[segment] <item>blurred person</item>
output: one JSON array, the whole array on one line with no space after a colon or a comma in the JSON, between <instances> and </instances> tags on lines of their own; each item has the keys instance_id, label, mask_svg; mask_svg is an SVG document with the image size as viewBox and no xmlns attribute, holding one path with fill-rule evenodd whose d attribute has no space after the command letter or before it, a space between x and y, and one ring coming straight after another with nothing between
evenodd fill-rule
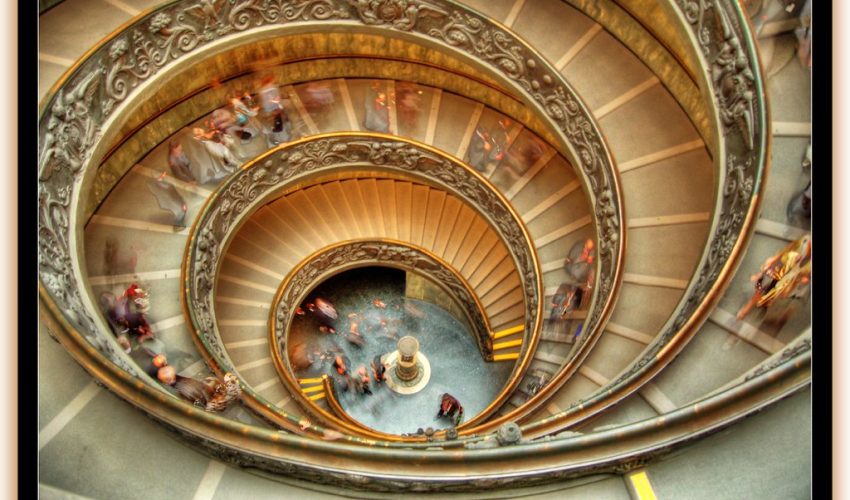
<instances>
[{"instance_id":1,"label":"blurred person","mask_svg":"<svg viewBox=\"0 0 850 500\"><path fill-rule=\"evenodd\" d=\"M168 163L174 176L178 179L185 182L195 183L196 179L191 169L191 162L185 153L184 153L182 145L176 140L172 140L169 145Z\"/></svg>"},{"instance_id":2,"label":"blurred person","mask_svg":"<svg viewBox=\"0 0 850 500\"><path fill-rule=\"evenodd\" d=\"M212 178L220 178L229 174L235 172L240 163L227 146L220 142L213 140L215 131L207 132L200 128L193 128L194 139L202 144L211 157Z\"/></svg>"},{"instance_id":3,"label":"blurred person","mask_svg":"<svg viewBox=\"0 0 850 500\"><path fill-rule=\"evenodd\" d=\"M172 217L171 224L175 226L185 227L184 223L187 212L187 204L174 185L165 180L166 172L164 171L154 180L148 182L148 187L156 199L160 209L164 210L170 213Z\"/></svg>"}]
</instances>

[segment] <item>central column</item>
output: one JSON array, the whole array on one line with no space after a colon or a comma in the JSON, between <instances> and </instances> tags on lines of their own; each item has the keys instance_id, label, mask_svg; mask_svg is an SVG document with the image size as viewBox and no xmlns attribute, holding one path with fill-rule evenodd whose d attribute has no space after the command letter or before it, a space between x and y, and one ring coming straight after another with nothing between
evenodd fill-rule
<instances>
[{"instance_id":1,"label":"central column","mask_svg":"<svg viewBox=\"0 0 850 500\"><path fill-rule=\"evenodd\" d=\"M395 371L397 378L403 381L411 381L417 377L419 370L416 360L419 347L418 341L413 336L405 336L398 341L397 346L399 356Z\"/></svg>"},{"instance_id":2,"label":"central column","mask_svg":"<svg viewBox=\"0 0 850 500\"><path fill-rule=\"evenodd\" d=\"M429 383L431 372L430 363L425 355L419 351L420 344L417 339L411 336L405 336L398 341L396 350L382 357L382 361L387 367L387 375L386 382L389 388L400 394L414 394L423 389Z\"/></svg>"}]
</instances>

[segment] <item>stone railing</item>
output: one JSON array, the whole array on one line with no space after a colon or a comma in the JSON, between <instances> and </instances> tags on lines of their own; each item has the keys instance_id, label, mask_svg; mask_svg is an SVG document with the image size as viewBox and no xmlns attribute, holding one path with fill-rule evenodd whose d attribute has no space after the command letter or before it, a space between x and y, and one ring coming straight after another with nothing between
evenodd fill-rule
<instances>
[{"instance_id":1,"label":"stone railing","mask_svg":"<svg viewBox=\"0 0 850 500\"><path fill-rule=\"evenodd\" d=\"M598 279L581 343L598 336L598 326L608 318L621 275L623 229L621 197L616 172L599 130L586 107L557 71L534 50L503 27L465 7L446 0L381 0L368 2L351 0L237 0L220 2L211 10L189 0L174 2L146 12L87 55L64 78L45 106L39 122L39 276L49 297L86 337L111 359L133 374L139 373L117 347L85 286L79 231L80 197L85 195L100 158L111 145L101 139L113 135L120 126L122 113L133 108L172 70L184 63L199 64L204 55L244 39L253 32L297 30L344 26L401 38L464 57L509 87L542 116L556 134L558 145L575 166L593 208L591 213L598 236Z\"/></svg>"},{"instance_id":2,"label":"stone railing","mask_svg":"<svg viewBox=\"0 0 850 500\"><path fill-rule=\"evenodd\" d=\"M367 266L385 266L423 275L434 282L455 301L460 304L484 360L492 360L492 348L489 335L489 322L475 292L462 276L441 259L428 251L400 241L382 239L378 240L346 241L318 251L300 263L283 281L271 306L270 323L270 346L278 373L290 394L311 414L316 414L339 427L356 424L332 398L332 393L325 389L333 414L325 413L322 408L303 396L291 367L287 350L289 329L296 309L315 286L336 274L353 268ZM344 422L338 422L334 417L344 417ZM334 384L325 384L332 389Z\"/></svg>"},{"instance_id":3,"label":"stone railing","mask_svg":"<svg viewBox=\"0 0 850 500\"><path fill-rule=\"evenodd\" d=\"M424 275L439 285L453 299L460 304L484 360L492 361L492 346L489 335L490 329L488 319L474 290L459 273L441 259L423 248L418 248L408 243L386 239L380 240L348 241L320 250L301 263L286 278L279 289L271 308L273 321L273 339L282 359L287 359L286 350L288 332L294 311L313 287L333 275L348 269L366 266L386 266Z\"/></svg>"},{"instance_id":4,"label":"stone railing","mask_svg":"<svg viewBox=\"0 0 850 500\"><path fill-rule=\"evenodd\" d=\"M194 411L193 407L177 399L164 397L160 391L142 384L98 353L50 304L46 303L45 325L79 362L101 376L106 388L145 412L192 447L198 448L226 463L334 486L384 492L470 492L538 485L566 480L589 474L622 474L731 425L809 384L811 351L806 349L798 356L773 365L769 372L759 374L726 391L703 398L671 413L607 430L584 434L566 433L533 441L517 431L488 434L481 442L447 441L438 436L426 443L379 443L366 441L303 423L299 435L245 424L213 413Z\"/></svg>"},{"instance_id":5,"label":"stone railing","mask_svg":"<svg viewBox=\"0 0 850 500\"><path fill-rule=\"evenodd\" d=\"M768 158L770 135L767 103L760 65L747 19L737 2L716 0L677 0L672 7L679 15L682 23L691 34L703 57L711 106L719 129L720 145L714 155L718 174L718 194L709 238L696 272L678 306L659 334L635 362L615 379L588 398L574 402L569 408L543 421L530 422L522 429L535 435L543 435L578 423L631 394L673 360L702 324L718 301L740 262L752 233L760 207ZM805 355L811 344L806 344L794 351L794 356Z\"/></svg>"},{"instance_id":6,"label":"stone railing","mask_svg":"<svg viewBox=\"0 0 850 500\"><path fill-rule=\"evenodd\" d=\"M456 196L472 208L491 225L513 259L525 297L524 323L526 334L523 352L502 392L481 414L495 411L519 383L536 345L540 329L540 303L542 292L539 265L532 241L520 217L492 185L472 168L430 147L392 136L362 133L336 133L305 139L279 146L259 156L225 181L207 201L192 230L183 266L185 301L193 330L216 372L236 372L219 335L214 308L214 295L217 272L234 230L257 209L292 186L334 173L361 170L403 174L424 183L434 185ZM246 387L247 404L266 409L269 403ZM483 352L489 351L487 328L477 339ZM290 309L278 310L277 324L286 325ZM299 282L299 286L308 286L306 282Z\"/></svg>"},{"instance_id":7,"label":"stone railing","mask_svg":"<svg viewBox=\"0 0 850 500\"><path fill-rule=\"evenodd\" d=\"M38 211L40 292L50 326L72 354L112 390L188 439L225 461L318 481L389 491L471 490L540 483L596 472L615 472L731 424L810 383L811 342L795 345L781 361L730 389L655 419L585 436L553 436L550 441L494 450L436 451L424 462L420 450L390 450L349 446L245 426L211 414L187 411L189 406L137 381L136 371L119 352L95 308L82 278L79 201L106 147L101 137L120 125L120 115L138 103L142 89L185 59L195 64L206 47L233 41L249 30L329 23L430 41L437 47L470 56L513 88L556 129L565 153L575 164L594 208L593 219L599 235L601 275L611 276L597 288L590 314L598 328L607 316L620 275L623 232L621 199L614 170L598 129L574 93L545 61L501 26L448 1L385 0L350 2L323 0L283 1L233 0L207 12L191 1L175 2L146 13L75 66L48 101L39 121ZM768 114L753 38L737 3L731 0L677 0L674 6L704 56L703 64L713 92L706 97L721 133L716 155L719 197L706 251L677 311L639 360L605 391L550 419L522 427L528 435L541 435L582 420L625 397L669 362L703 322L742 258L759 207L769 147ZM446 473L446 463L463 464L455 475ZM392 478L385 473L390 463L395 468ZM335 462L337 469L320 465ZM489 434L482 442L496 440Z\"/></svg>"}]
</instances>

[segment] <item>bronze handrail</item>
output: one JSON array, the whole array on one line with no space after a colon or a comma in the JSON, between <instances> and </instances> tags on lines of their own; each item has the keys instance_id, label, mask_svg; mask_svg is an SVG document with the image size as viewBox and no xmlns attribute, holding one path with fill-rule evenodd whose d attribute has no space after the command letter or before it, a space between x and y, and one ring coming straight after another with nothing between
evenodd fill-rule
<instances>
[{"instance_id":1,"label":"bronze handrail","mask_svg":"<svg viewBox=\"0 0 850 500\"><path fill-rule=\"evenodd\" d=\"M226 462L327 484L376 491L471 491L542 484L591 473L621 473L726 427L807 386L810 382L811 350L792 345L787 350L798 350L800 354L786 356L768 371L758 374L729 390L702 399L668 414L608 430L484 449L466 448L454 449L455 443L430 442L422 445L430 448L426 454L420 449L388 448L382 442L368 446L345 444L354 440L336 432L320 434L321 439L289 434L245 424L203 411L186 402L167 396L152 387L140 383L93 348L49 300L42 300L42 316L48 329L89 373L101 380L106 388L143 411L193 445ZM48 299L47 291L40 286L40 298ZM495 445L492 435L487 440Z\"/></svg>"},{"instance_id":2,"label":"bronze handrail","mask_svg":"<svg viewBox=\"0 0 850 500\"><path fill-rule=\"evenodd\" d=\"M525 292L525 339L520 357L504 387L492 402L475 417L460 425L459 429L476 425L501 405L521 381L538 341L542 324L542 286L540 266L532 240L519 215L501 194L473 168L434 148L411 140L383 134L358 132L354 133L341 132L320 135L281 145L251 160L222 184L202 208L191 231L183 261L183 298L197 345L217 373L235 371L222 344L216 324L213 296L218 268L234 230L264 203L292 186L328 173L366 167L370 169L402 172L418 180L434 184L460 198L490 224L504 243L516 266ZM276 409L250 388L245 388L243 399L261 412L273 413ZM376 434L363 429L368 438L401 441L413 438Z\"/></svg>"},{"instance_id":3,"label":"bronze handrail","mask_svg":"<svg viewBox=\"0 0 850 500\"><path fill-rule=\"evenodd\" d=\"M489 322L486 313L474 290L459 273L441 259L424 248L404 242L388 239L377 241L368 238L342 242L318 250L303 260L287 274L275 294L269 314L269 344L276 370L287 390L306 411L319 417L322 421L370 439L399 440L397 435L371 429L350 416L327 389L330 383L326 384L326 397L332 412L327 412L319 405L301 394L286 353L288 334L294 316L290 313L304 298L315 284L337 273L359 265L383 265L416 272L416 262L426 262L428 266L435 265L441 268L444 280L453 280L454 284L440 286L452 296L467 294L466 299L454 299L469 303L467 309L475 307L475 311L464 310L471 324L480 325L476 339L480 349L486 349L480 344L488 338ZM335 256L337 252L350 253L364 247L374 251L364 259L351 259L343 261ZM317 268L316 261L325 261L330 254L334 266ZM401 252L409 253L415 261L410 263L397 259ZM309 276L303 276L305 269ZM486 351L481 355L486 359ZM419 442L425 439L415 438ZM382 253L386 258L379 258Z\"/></svg>"},{"instance_id":4,"label":"bronze handrail","mask_svg":"<svg viewBox=\"0 0 850 500\"><path fill-rule=\"evenodd\" d=\"M92 338L102 338L104 354L120 363L122 358L110 336L97 333L104 328L92 316L92 300L86 293L81 265L70 248L80 249L70 225L80 214L79 204L71 204L70 188L83 189L92 177L92 167L109 146L98 140L115 132L117 111L131 107L143 88L148 94L162 69L185 57L194 62L223 46L223 39L234 44L249 33L292 28L296 33L325 23L398 37L464 58L512 89L557 132L558 145L577 166L580 180L594 207L593 224L602 235L599 241L598 275L612 278L594 290L589 326L603 323L609 315L621 276L620 269L623 253L622 207L618 179L602 137L589 112L562 77L535 51L503 26L451 1L437 0L402 10L378 10L378 6L335 0L316 0L291 6L277 5L264 9L249 1L223 3L214 23L186 16L182 11L191 1L175 2L147 11L91 51L87 59L64 76L55 93L46 103L40 122L41 149L39 155L41 209L38 218L40 233L40 278L64 311ZM590 326L579 342L597 338L600 329ZM497 40L495 44L478 44L483 39Z\"/></svg>"}]
</instances>

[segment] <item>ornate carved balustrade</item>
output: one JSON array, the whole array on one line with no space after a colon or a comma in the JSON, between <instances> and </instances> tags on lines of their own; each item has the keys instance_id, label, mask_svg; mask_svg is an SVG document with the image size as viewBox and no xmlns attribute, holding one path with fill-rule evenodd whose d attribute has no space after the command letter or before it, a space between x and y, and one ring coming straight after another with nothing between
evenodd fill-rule
<instances>
[{"instance_id":1,"label":"ornate carved balustrade","mask_svg":"<svg viewBox=\"0 0 850 500\"><path fill-rule=\"evenodd\" d=\"M464 57L520 95L557 134L558 145L575 166L593 208L592 219L598 234L597 286L594 291L577 353L587 355L611 311L621 277L620 266L624 249L620 190L610 155L591 115L557 71L525 43L498 24L462 6L449 1L393 0L367 1L317 0L278 1L270 0L218 1L211 10L190 1L176 2L148 11L94 50L65 76L40 118L39 185L39 277L49 293L44 299L54 301L72 322L111 360L144 379L115 343L86 290L81 263L76 256L82 251L79 240L81 205L78 199L91 181L100 156L111 146L103 139L120 126L122 112L134 108L142 90L167 77L166 73L184 61L194 63L226 44L237 44L254 31L321 30L323 26L343 26L399 37Z\"/></svg>"},{"instance_id":2,"label":"ornate carved balustrade","mask_svg":"<svg viewBox=\"0 0 850 500\"><path fill-rule=\"evenodd\" d=\"M550 434L585 419L627 396L669 363L701 325L735 272L753 229L764 184L769 148L768 111L753 37L738 3L732 0L677 0L670 4L701 53L706 82L705 105L716 124L719 140L713 154L717 168L717 203L706 250L675 314L635 364L601 392L558 415L522 426L525 437L546 436L547 441L490 449L422 452L436 443L380 443L388 449L348 445L367 442L346 435L334 443L247 426L199 411L167 395L135 368L115 345L83 279L80 206L110 139L121 125L121 114L133 108L153 85L167 81L167 73L180 64L196 64L219 47L235 43L252 31L340 27L369 30L463 55L512 89L552 126L563 152L574 164L593 207L593 220L599 239L598 276L607 276L596 288L581 345L588 349L610 312L620 279L624 229L617 176L596 124L571 89L547 62L503 27L450 1L388 0L220 0L206 3L174 2L143 14L72 68L45 105L39 123L38 186L39 276L46 323L77 360L114 392L222 460L317 481L387 491L462 491L542 483L595 472L615 472L729 425L810 383L811 340L798 341L733 387L658 418L581 436ZM192 246L206 260L220 248L213 229L206 228ZM447 442L441 446L486 446L496 438L491 434ZM274 169L246 183L261 185L286 171ZM213 277L199 275L190 284L198 290L209 290ZM228 206L215 214L225 226L231 221ZM322 429L307 425L302 432L322 436ZM447 473L446 464L464 464ZM285 428L300 432L292 422Z\"/></svg>"},{"instance_id":3,"label":"ornate carved balustrade","mask_svg":"<svg viewBox=\"0 0 850 500\"><path fill-rule=\"evenodd\" d=\"M293 312L316 285L345 270L366 266L385 266L421 274L433 281L454 300L461 305L466 321L470 325L482 356L485 360L492 361L492 346L488 319L480 302L473 289L459 273L441 259L425 249L399 241L384 239L380 240L346 241L318 251L303 261L289 273L279 288L272 305L269 323L270 329L270 346L278 373L289 391L310 414L316 414L340 427L351 425L353 421L336 402L332 384L326 383L325 393L334 412L330 414L301 394L300 388L296 381L287 352L289 330L294 316ZM336 416L344 417L344 421L337 421Z\"/></svg>"},{"instance_id":4,"label":"ornate carved balustrade","mask_svg":"<svg viewBox=\"0 0 850 500\"><path fill-rule=\"evenodd\" d=\"M706 72L710 109L715 116L720 142L714 156L718 174L718 195L709 238L698 268L676 310L655 339L629 369L588 398L574 403L561 413L537 422L529 422L522 430L533 435L541 435L576 424L631 394L667 365L682 349L702 324L718 301L735 272L753 232L760 206L768 164L770 138L767 102L760 65L748 21L737 1L678 0L673 7L699 49ZM799 355L805 354L805 347L795 352Z\"/></svg>"},{"instance_id":5,"label":"ornate carved balustrade","mask_svg":"<svg viewBox=\"0 0 850 500\"><path fill-rule=\"evenodd\" d=\"M535 348L540 330L542 286L538 262L531 239L520 218L505 199L487 181L471 168L430 147L387 135L356 133L335 133L285 144L261 155L227 179L207 202L193 228L183 265L185 304L201 350L214 370L221 374L235 371L218 333L214 308L214 292L217 273L229 242L235 231L254 211L292 186L298 186L319 176L358 169L401 172L417 180L433 184L460 198L489 222L505 245L515 264L525 296L525 340L522 353L502 394L482 412L482 418L497 408L519 382ZM245 388L246 402L253 408L269 415L270 404L249 388ZM276 310L277 334L281 333L288 322L292 304L287 302L287 307ZM487 353L488 329L484 328L478 337L479 347ZM299 280L297 290L308 284Z\"/></svg>"}]
</instances>

